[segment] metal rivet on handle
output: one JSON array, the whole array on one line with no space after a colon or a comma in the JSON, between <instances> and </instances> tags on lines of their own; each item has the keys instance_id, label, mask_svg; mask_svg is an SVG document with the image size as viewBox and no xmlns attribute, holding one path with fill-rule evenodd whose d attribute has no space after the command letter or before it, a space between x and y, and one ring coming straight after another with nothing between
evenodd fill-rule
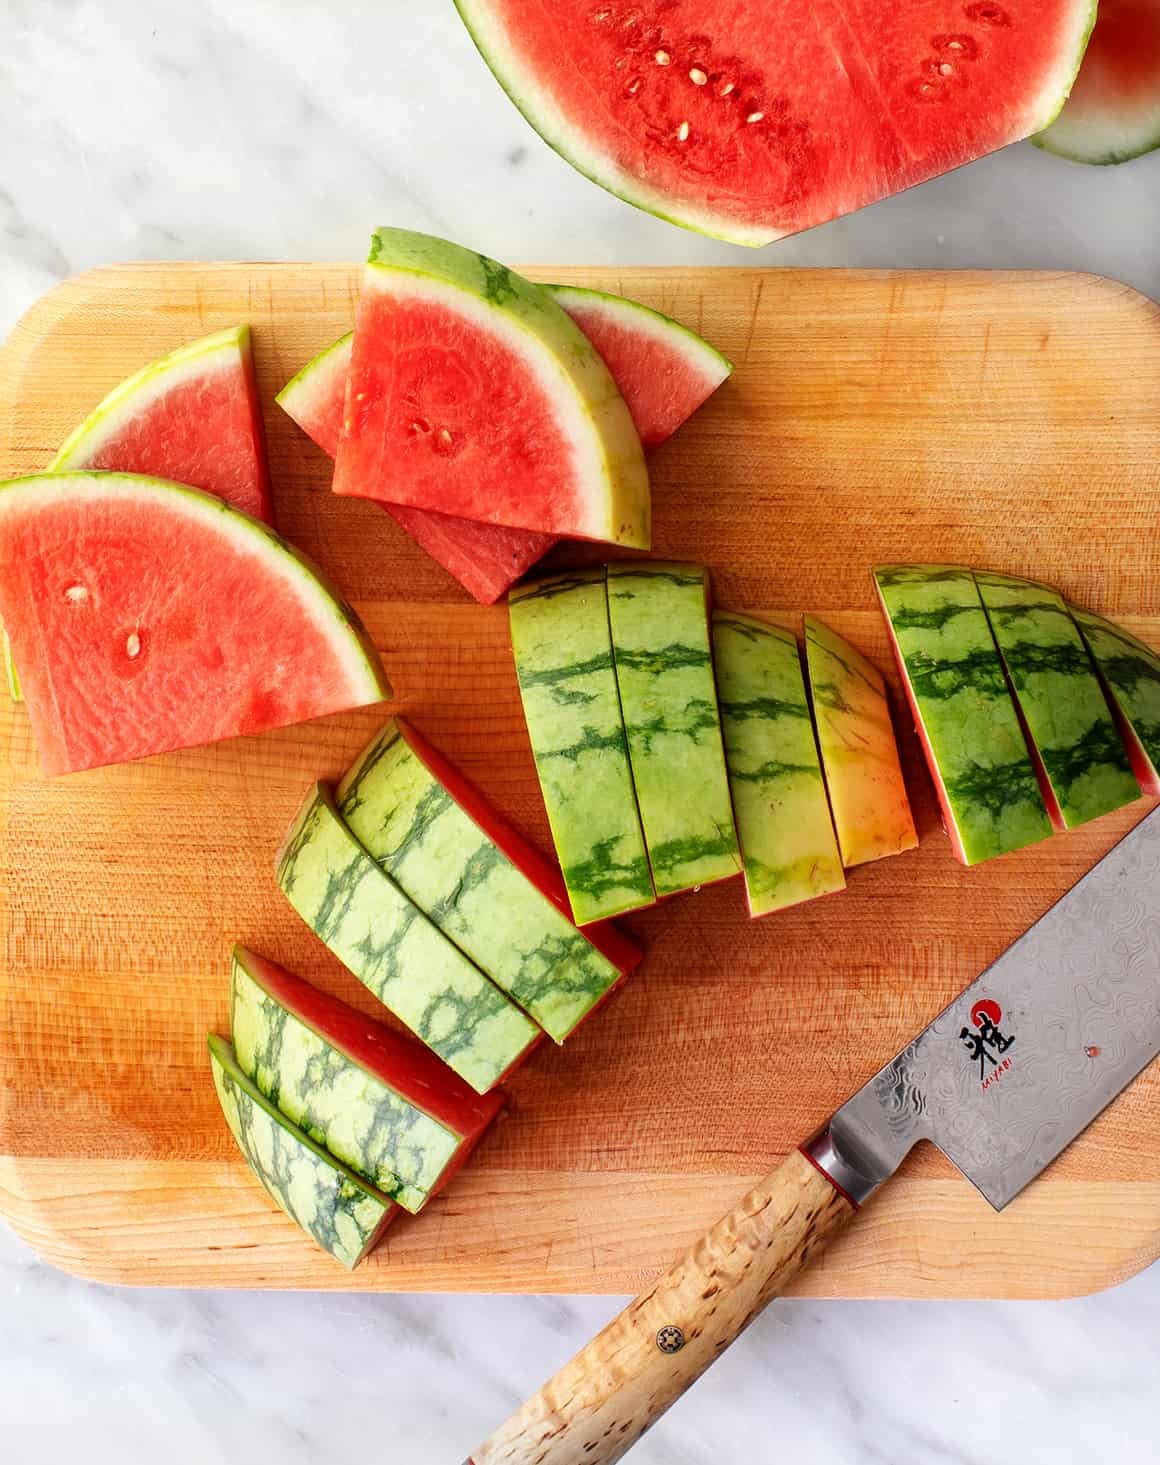
<instances>
[{"instance_id":1,"label":"metal rivet on handle","mask_svg":"<svg viewBox=\"0 0 1160 1465\"><path fill-rule=\"evenodd\" d=\"M656 1336L656 1344L661 1353L674 1354L680 1351L685 1345L686 1339L681 1329L674 1325L666 1325L659 1330Z\"/></svg>"}]
</instances>

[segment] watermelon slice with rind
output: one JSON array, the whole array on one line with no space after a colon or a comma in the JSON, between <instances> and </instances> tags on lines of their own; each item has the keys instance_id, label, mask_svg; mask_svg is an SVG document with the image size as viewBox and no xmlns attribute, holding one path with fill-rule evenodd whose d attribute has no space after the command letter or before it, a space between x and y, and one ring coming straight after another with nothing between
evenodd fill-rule
<instances>
[{"instance_id":1,"label":"watermelon slice with rind","mask_svg":"<svg viewBox=\"0 0 1160 1465\"><path fill-rule=\"evenodd\" d=\"M1160 0L1100 0L1097 20L1076 81L1060 114L1048 129L1032 139L1041 148L1079 163L1102 165L1126 162L1160 147Z\"/></svg>"},{"instance_id":2,"label":"watermelon slice with rind","mask_svg":"<svg viewBox=\"0 0 1160 1465\"><path fill-rule=\"evenodd\" d=\"M620 197L678 224L742 244L759 245L836 217L1040 131L1055 118L1075 75L1096 12L1092 0L923 0L892 6L847 0L551 0L456 0L457 8L498 81L541 136L583 173Z\"/></svg>"},{"instance_id":3,"label":"watermelon slice with rind","mask_svg":"<svg viewBox=\"0 0 1160 1465\"><path fill-rule=\"evenodd\" d=\"M374 236L357 313L343 434L336 459L334 492L549 534L649 548L650 488L640 441L627 408L598 352L550 295L496 261L449 242L400 230L382 229Z\"/></svg>"},{"instance_id":4,"label":"watermelon slice with rind","mask_svg":"<svg viewBox=\"0 0 1160 1465\"><path fill-rule=\"evenodd\" d=\"M212 1074L222 1112L241 1153L272 1200L313 1239L345 1267L353 1271L373 1249L401 1209L384 1193L370 1185L289 1121L241 1069L231 1044L213 1033L208 1038Z\"/></svg>"},{"instance_id":5,"label":"watermelon slice with rind","mask_svg":"<svg viewBox=\"0 0 1160 1465\"><path fill-rule=\"evenodd\" d=\"M381 701L391 694L379 658L356 615L310 563L266 526L209 495L183 485L132 474L68 471L0 483L0 614L10 636L45 773L70 772L275 728Z\"/></svg>"},{"instance_id":6,"label":"watermelon slice with rind","mask_svg":"<svg viewBox=\"0 0 1160 1465\"><path fill-rule=\"evenodd\" d=\"M1069 610L1093 659L1126 749L1132 769L1143 791L1151 797L1160 797L1160 654L1122 627L1091 612L1069 604Z\"/></svg>"},{"instance_id":7,"label":"watermelon slice with rind","mask_svg":"<svg viewBox=\"0 0 1160 1465\"><path fill-rule=\"evenodd\" d=\"M551 284L541 286L557 300L595 345L612 373L646 450L660 446L695 412L733 371L732 363L700 336L673 319L625 297L585 288ZM558 537L383 504L412 538L468 589L480 603L493 604L557 542ZM276 401L323 451L334 458L341 435L354 332L348 333L307 363L276 397Z\"/></svg>"}]
</instances>

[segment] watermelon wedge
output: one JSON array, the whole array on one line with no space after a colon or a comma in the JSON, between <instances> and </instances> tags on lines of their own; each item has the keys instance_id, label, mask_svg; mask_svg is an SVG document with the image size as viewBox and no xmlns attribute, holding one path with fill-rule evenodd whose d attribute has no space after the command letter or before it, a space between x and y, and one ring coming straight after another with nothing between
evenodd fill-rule
<instances>
[{"instance_id":1,"label":"watermelon wedge","mask_svg":"<svg viewBox=\"0 0 1160 1465\"><path fill-rule=\"evenodd\" d=\"M276 859L278 885L301 918L366 987L480 1095L495 1087L528 1054L542 1036L538 1028L439 929L369 855L340 816L330 790L321 784L308 793Z\"/></svg>"},{"instance_id":2,"label":"watermelon wedge","mask_svg":"<svg viewBox=\"0 0 1160 1465\"><path fill-rule=\"evenodd\" d=\"M796 637L790 633L747 616L716 611L712 619L713 647L729 781L743 859L747 904L753 918L845 888L845 879L824 783Z\"/></svg>"},{"instance_id":3,"label":"watermelon wedge","mask_svg":"<svg viewBox=\"0 0 1160 1465\"><path fill-rule=\"evenodd\" d=\"M670 895L738 874L742 868L730 796L710 644L708 574L701 566L658 561L618 561L608 566L607 594L616 676L633 777L657 896Z\"/></svg>"},{"instance_id":4,"label":"watermelon wedge","mask_svg":"<svg viewBox=\"0 0 1160 1465\"><path fill-rule=\"evenodd\" d=\"M333 491L493 524L647 548L650 541L649 487L639 437L613 380L591 343L548 294L495 261L448 242L399 230L382 229L374 237L358 308L344 425L336 462Z\"/></svg>"},{"instance_id":5,"label":"watermelon wedge","mask_svg":"<svg viewBox=\"0 0 1160 1465\"><path fill-rule=\"evenodd\" d=\"M138 475L69 471L0 483L0 615L10 635L45 773L65 773L262 731L381 701L391 693L379 660L356 615L306 560L259 522L198 490Z\"/></svg>"},{"instance_id":6,"label":"watermelon wedge","mask_svg":"<svg viewBox=\"0 0 1160 1465\"><path fill-rule=\"evenodd\" d=\"M976 572L975 578L1027 734L1045 804L1056 830L1068 830L1138 799L1140 792L1087 650L1060 594L1045 585L993 572Z\"/></svg>"},{"instance_id":7,"label":"watermelon wedge","mask_svg":"<svg viewBox=\"0 0 1160 1465\"><path fill-rule=\"evenodd\" d=\"M655 903L655 896L633 782L613 662L604 568L592 567L547 577L512 590L509 601L511 639L525 717L545 805L574 920L582 926Z\"/></svg>"},{"instance_id":8,"label":"watermelon wedge","mask_svg":"<svg viewBox=\"0 0 1160 1465\"><path fill-rule=\"evenodd\" d=\"M623 297L571 286L548 285L540 287L552 295L598 349L623 397L646 450L661 445L733 371L732 364L702 338L669 317ZM413 538L483 604L494 603L558 541L556 536L383 504ZM346 386L353 346L353 333L349 333L306 364L276 397L276 401L322 450L334 458L342 432Z\"/></svg>"},{"instance_id":9,"label":"watermelon wedge","mask_svg":"<svg viewBox=\"0 0 1160 1465\"><path fill-rule=\"evenodd\" d=\"M346 1268L353 1270L374 1248L388 1225L401 1211L387 1195L368 1184L290 1122L244 1073L229 1042L211 1033L208 1042L214 1084L225 1119L238 1146L254 1174L277 1205L309 1235Z\"/></svg>"},{"instance_id":10,"label":"watermelon wedge","mask_svg":"<svg viewBox=\"0 0 1160 1465\"><path fill-rule=\"evenodd\" d=\"M1070 95L1056 121L1031 141L1043 149L1080 163L1103 165L1126 162L1160 147L1160 0L1100 0L1096 24Z\"/></svg>"},{"instance_id":11,"label":"watermelon wedge","mask_svg":"<svg viewBox=\"0 0 1160 1465\"><path fill-rule=\"evenodd\" d=\"M432 921L554 1040L561 1044L641 959L640 948L612 927L593 927L581 934L555 898L559 881L549 865L490 809L461 775L453 774L462 802L447 787L452 769L416 731L401 721L387 724L348 773L335 792L340 814L367 851Z\"/></svg>"},{"instance_id":12,"label":"watermelon wedge","mask_svg":"<svg viewBox=\"0 0 1160 1465\"><path fill-rule=\"evenodd\" d=\"M101 469L159 477L199 488L268 523L272 520L261 414L257 396L248 324L198 340L141 369L116 387L70 435L49 466L49 471Z\"/></svg>"},{"instance_id":13,"label":"watermelon wedge","mask_svg":"<svg viewBox=\"0 0 1160 1465\"><path fill-rule=\"evenodd\" d=\"M804 617L807 668L821 758L843 864L847 868L916 848L918 841L902 771L884 680L877 668L845 640L815 618Z\"/></svg>"},{"instance_id":14,"label":"watermelon wedge","mask_svg":"<svg viewBox=\"0 0 1160 1465\"><path fill-rule=\"evenodd\" d=\"M263 1094L314 1141L408 1211L417 1212L453 1178L504 1104L499 1091L481 1098L423 1046L371 1020L274 963L242 947L234 947L231 978L231 1027L237 1063Z\"/></svg>"},{"instance_id":15,"label":"watermelon wedge","mask_svg":"<svg viewBox=\"0 0 1160 1465\"><path fill-rule=\"evenodd\" d=\"M1092 656L1127 751L1132 769L1143 791L1151 797L1160 797L1160 654L1121 627L1088 611L1068 606Z\"/></svg>"},{"instance_id":16,"label":"watermelon wedge","mask_svg":"<svg viewBox=\"0 0 1160 1465\"><path fill-rule=\"evenodd\" d=\"M956 858L968 866L1037 842L1053 833L1031 757L973 574L964 567L939 565L896 565L875 569L875 579L914 720L941 807L945 828Z\"/></svg>"},{"instance_id":17,"label":"watermelon wedge","mask_svg":"<svg viewBox=\"0 0 1160 1465\"><path fill-rule=\"evenodd\" d=\"M498 81L542 137L583 173L622 198L678 224L742 244L758 246L850 211L1044 129L1055 117L1075 76L1096 11L1092 0L922 0L886 7L863 0L841 6L827 0L567 0L456 0L457 8Z\"/></svg>"}]
</instances>

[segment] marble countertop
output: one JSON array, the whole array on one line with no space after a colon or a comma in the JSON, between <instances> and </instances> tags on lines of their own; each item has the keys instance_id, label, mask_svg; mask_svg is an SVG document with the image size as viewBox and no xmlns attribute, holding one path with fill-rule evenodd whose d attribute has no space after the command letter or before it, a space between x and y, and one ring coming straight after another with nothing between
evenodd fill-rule
<instances>
[{"instance_id":1,"label":"marble countertop","mask_svg":"<svg viewBox=\"0 0 1160 1465\"><path fill-rule=\"evenodd\" d=\"M530 132L481 65L447 0L205 0L196 6L128 0L3 0L0 20L0 333L52 282L87 267L124 258L360 258L370 226L387 222L452 236L513 262L762 263L801 266L1049 267L1103 272L1160 297L1160 154L1114 170L1082 169L1022 145L861 213L755 254L691 236L628 208L579 177ZM0 1226L0 1403L9 1459L120 1465L162 1457L177 1465L249 1460L325 1464L368 1454L409 1465L452 1465L615 1311L617 1300L592 1298L366 1297L120 1291L89 1286L49 1270ZM778 1304L631 1456L642 1465L891 1462L979 1465L986 1461L1160 1460L1153 1438L1160 1373L1160 1268L1104 1296L1055 1304L793 1302Z\"/></svg>"}]
</instances>

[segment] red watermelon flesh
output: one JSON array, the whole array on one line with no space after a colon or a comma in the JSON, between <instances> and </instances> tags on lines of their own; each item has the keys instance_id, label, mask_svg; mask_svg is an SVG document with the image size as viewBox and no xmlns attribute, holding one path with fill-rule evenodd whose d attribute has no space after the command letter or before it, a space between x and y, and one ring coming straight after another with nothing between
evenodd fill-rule
<instances>
[{"instance_id":1,"label":"red watermelon flesh","mask_svg":"<svg viewBox=\"0 0 1160 1465\"><path fill-rule=\"evenodd\" d=\"M744 244L759 245L848 212L1037 132L1051 121L1068 93L1094 16L1093 0L921 0L891 6L855 0L533 0L455 0L482 54L513 100L547 141L587 175L629 201L683 225Z\"/></svg>"},{"instance_id":2,"label":"red watermelon flesh","mask_svg":"<svg viewBox=\"0 0 1160 1465\"><path fill-rule=\"evenodd\" d=\"M733 370L731 364L705 340L671 318L622 297L578 287L546 285L547 289L600 352L631 414L643 446L653 449L663 443L700 407ZM428 553L453 574L482 604L494 603L559 540L556 536L480 523L433 512L386 504L382 505ZM342 431L353 334L346 335L306 365L275 399L323 451L334 458Z\"/></svg>"},{"instance_id":3,"label":"red watermelon flesh","mask_svg":"<svg viewBox=\"0 0 1160 1465\"><path fill-rule=\"evenodd\" d=\"M46 774L64 773L266 730L381 701L390 692L378 658L355 615L304 559L264 526L199 490L136 475L74 472L42 475L0 485L0 615L9 634Z\"/></svg>"},{"instance_id":4,"label":"red watermelon flesh","mask_svg":"<svg viewBox=\"0 0 1160 1465\"><path fill-rule=\"evenodd\" d=\"M149 365L116 387L69 437L49 466L51 471L102 469L164 478L204 490L267 523L272 522L261 415L257 398L249 326L242 326L196 341Z\"/></svg>"}]
</instances>

